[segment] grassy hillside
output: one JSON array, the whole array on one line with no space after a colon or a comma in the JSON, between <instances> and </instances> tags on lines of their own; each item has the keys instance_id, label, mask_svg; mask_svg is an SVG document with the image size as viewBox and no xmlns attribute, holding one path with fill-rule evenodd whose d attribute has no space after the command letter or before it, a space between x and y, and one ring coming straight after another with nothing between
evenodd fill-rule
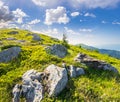
<instances>
[{"instance_id":1,"label":"grassy hillside","mask_svg":"<svg viewBox=\"0 0 120 102\"><path fill-rule=\"evenodd\" d=\"M75 65L84 68L86 73L85 75L75 78L70 79L67 86L63 91L58 97L51 98L47 98L46 95L42 101L43 102L78 102L86 100L84 101L98 102L98 100L109 101L111 100L120 101L120 75L117 75L111 72L92 69L93 68L89 68L82 64L73 61L74 57L80 52L84 53L94 58L95 58L106 61L107 63L111 64L118 69L119 73L120 71L120 60L111 57L107 55L104 55L94 51L89 51L82 48L76 47L72 45L68 48L68 55L64 58L59 58L56 56L50 55L46 53L45 48L50 45L54 44L58 44L62 43L62 42L50 37L40 34L40 36L42 39L42 41L34 41L32 40L32 36L25 36L33 32L23 30L13 29L1 29L0 32L0 49L1 51L12 46L20 46L22 50L18 58L8 63L0 63L0 102L11 102L12 98L12 94L11 94L13 86L18 83L21 83L21 77L23 73L30 69L34 69L39 71L43 71L48 65L53 64L60 66L61 66L62 62L63 61L64 61L69 65ZM9 34L9 32L14 31L18 31L18 34ZM14 38L17 40L7 40L7 38ZM19 42L19 40L24 40L24 42Z\"/></svg>"}]
</instances>

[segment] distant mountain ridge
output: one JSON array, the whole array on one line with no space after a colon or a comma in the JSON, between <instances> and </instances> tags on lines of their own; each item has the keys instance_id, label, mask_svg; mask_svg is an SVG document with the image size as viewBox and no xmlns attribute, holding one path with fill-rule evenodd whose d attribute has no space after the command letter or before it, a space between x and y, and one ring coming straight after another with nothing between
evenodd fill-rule
<instances>
[{"instance_id":1,"label":"distant mountain ridge","mask_svg":"<svg viewBox=\"0 0 120 102\"><path fill-rule=\"evenodd\" d=\"M110 56L120 59L120 51L112 50L105 49L101 49L91 46L90 46L83 44L79 44L76 46L81 46L81 47L86 49L89 50L96 50L102 54L108 54Z\"/></svg>"}]
</instances>

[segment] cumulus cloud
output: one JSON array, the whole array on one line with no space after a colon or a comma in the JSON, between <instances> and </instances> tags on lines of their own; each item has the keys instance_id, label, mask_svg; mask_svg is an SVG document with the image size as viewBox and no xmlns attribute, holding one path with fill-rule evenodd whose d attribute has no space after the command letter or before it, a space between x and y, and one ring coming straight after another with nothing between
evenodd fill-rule
<instances>
[{"instance_id":1,"label":"cumulus cloud","mask_svg":"<svg viewBox=\"0 0 120 102\"><path fill-rule=\"evenodd\" d=\"M35 19L30 22L27 24L33 25L39 23L41 21L39 19Z\"/></svg>"},{"instance_id":2,"label":"cumulus cloud","mask_svg":"<svg viewBox=\"0 0 120 102\"><path fill-rule=\"evenodd\" d=\"M82 7L91 8L89 9L94 8L92 9L97 8L102 8L111 7L115 7L120 1L120 0L103 0L105 1L101 0L79 0L73 1L75 0L72 0L68 1L71 5L72 6L77 8Z\"/></svg>"},{"instance_id":3,"label":"cumulus cloud","mask_svg":"<svg viewBox=\"0 0 120 102\"><path fill-rule=\"evenodd\" d=\"M14 11L12 11L15 17L15 19L16 23L21 24L23 23L23 19L24 17L28 17L28 15L20 9L18 8Z\"/></svg>"},{"instance_id":4,"label":"cumulus cloud","mask_svg":"<svg viewBox=\"0 0 120 102\"><path fill-rule=\"evenodd\" d=\"M60 23L67 24L69 21L69 17L67 16L66 9L64 7L60 6L59 6L55 9L47 9L46 11L46 15L45 22L43 22L47 25L52 25L53 23L57 23L62 24Z\"/></svg>"},{"instance_id":5,"label":"cumulus cloud","mask_svg":"<svg viewBox=\"0 0 120 102\"><path fill-rule=\"evenodd\" d=\"M101 0L75 0L77 1L73 0L52 0L52 2L49 0L32 0L33 3L39 6L44 7L55 7L60 5L63 4L67 3L68 5L73 7L76 8L86 8L90 9L99 8L103 8L112 7L116 7L117 5L120 1L120 0L103 0L105 1Z\"/></svg>"},{"instance_id":6,"label":"cumulus cloud","mask_svg":"<svg viewBox=\"0 0 120 102\"><path fill-rule=\"evenodd\" d=\"M120 22L112 22L112 24L116 25L120 25Z\"/></svg>"},{"instance_id":7,"label":"cumulus cloud","mask_svg":"<svg viewBox=\"0 0 120 102\"><path fill-rule=\"evenodd\" d=\"M59 5L63 3L64 0L51 0L53 1L49 0L32 0L33 3L39 6L44 7L54 7Z\"/></svg>"},{"instance_id":8,"label":"cumulus cloud","mask_svg":"<svg viewBox=\"0 0 120 102\"><path fill-rule=\"evenodd\" d=\"M83 28L83 29L78 30L81 32L92 32L92 29L87 29Z\"/></svg>"},{"instance_id":9,"label":"cumulus cloud","mask_svg":"<svg viewBox=\"0 0 120 102\"><path fill-rule=\"evenodd\" d=\"M85 13L84 16L86 17L90 17L95 18L96 16L94 14L90 13Z\"/></svg>"},{"instance_id":10,"label":"cumulus cloud","mask_svg":"<svg viewBox=\"0 0 120 102\"><path fill-rule=\"evenodd\" d=\"M76 17L77 16L81 14L78 12L72 12L71 15L72 17Z\"/></svg>"},{"instance_id":11,"label":"cumulus cloud","mask_svg":"<svg viewBox=\"0 0 120 102\"><path fill-rule=\"evenodd\" d=\"M8 6L4 5L4 4L1 0L0 2L0 23L2 21L3 22L4 21L5 22L13 20L14 17L11 11L10 11Z\"/></svg>"}]
</instances>

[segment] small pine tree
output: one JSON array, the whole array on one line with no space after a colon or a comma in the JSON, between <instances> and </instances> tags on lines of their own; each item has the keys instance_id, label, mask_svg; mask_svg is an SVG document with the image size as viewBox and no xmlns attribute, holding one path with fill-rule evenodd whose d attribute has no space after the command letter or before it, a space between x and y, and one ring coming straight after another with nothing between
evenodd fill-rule
<instances>
[{"instance_id":1,"label":"small pine tree","mask_svg":"<svg viewBox=\"0 0 120 102\"><path fill-rule=\"evenodd\" d=\"M67 39L67 35L64 33L63 32L62 44L63 45L68 48L69 48L69 45Z\"/></svg>"}]
</instances>

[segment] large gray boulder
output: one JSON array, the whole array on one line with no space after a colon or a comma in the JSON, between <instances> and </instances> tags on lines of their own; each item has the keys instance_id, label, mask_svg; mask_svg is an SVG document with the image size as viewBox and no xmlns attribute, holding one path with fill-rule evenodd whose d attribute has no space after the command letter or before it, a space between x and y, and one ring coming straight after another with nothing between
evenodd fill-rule
<instances>
[{"instance_id":1,"label":"large gray boulder","mask_svg":"<svg viewBox=\"0 0 120 102\"><path fill-rule=\"evenodd\" d=\"M45 70L44 72L47 74L49 74L48 78L46 82L47 88L49 89L47 89L49 96L56 96L65 88L68 81L67 70L64 68L59 67L52 64L53 65L48 66Z\"/></svg>"},{"instance_id":2,"label":"large gray boulder","mask_svg":"<svg viewBox=\"0 0 120 102\"><path fill-rule=\"evenodd\" d=\"M21 48L19 47L12 47L7 49L6 49L1 52L0 53L0 62L8 62L16 58L17 58L21 51Z\"/></svg>"},{"instance_id":3,"label":"large gray boulder","mask_svg":"<svg viewBox=\"0 0 120 102\"><path fill-rule=\"evenodd\" d=\"M118 70L116 68L105 62L91 57L86 55L86 54L79 53L75 58L74 60L78 62L86 64L88 67L99 69L112 71L113 72L118 73Z\"/></svg>"},{"instance_id":4,"label":"large gray boulder","mask_svg":"<svg viewBox=\"0 0 120 102\"><path fill-rule=\"evenodd\" d=\"M43 96L43 87L40 81L41 81L41 76L42 78L43 73L37 72L38 71L31 69L33 70L30 70L24 73L22 77L22 80L23 84L21 85L18 84L14 86L16 87L13 88L13 93L14 97L13 98L13 102L18 102L20 101L20 97L24 97L26 100L26 102L40 102L42 100Z\"/></svg>"},{"instance_id":5,"label":"large gray boulder","mask_svg":"<svg viewBox=\"0 0 120 102\"><path fill-rule=\"evenodd\" d=\"M84 69L82 68L78 68L72 65L70 65L68 69L68 72L71 78L73 78L77 77L81 75L84 75L85 73Z\"/></svg>"},{"instance_id":6,"label":"large gray boulder","mask_svg":"<svg viewBox=\"0 0 120 102\"><path fill-rule=\"evenodd\" d=\"M61 58L65 57L66 56L68 52L67 53L67 48L60 44L54 44L54 45L47 47L46 50L48 53L55 55Z\"/></svg>"}]
</instances>

